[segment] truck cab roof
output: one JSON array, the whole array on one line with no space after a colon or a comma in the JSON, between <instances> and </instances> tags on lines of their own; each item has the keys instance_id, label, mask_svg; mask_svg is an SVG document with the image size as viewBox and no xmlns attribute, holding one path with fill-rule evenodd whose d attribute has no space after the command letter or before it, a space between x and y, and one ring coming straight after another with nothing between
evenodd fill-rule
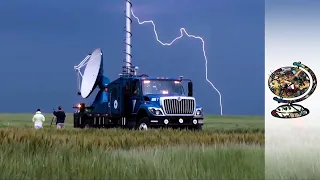
<instances>
[{"instance_id":1,"label":"truck cab roof","mask_svg":"<svg viewBox=\"0 0 320 180\"><path fill-rule=\"evenodd\" d=\"M129 81L132 80L165 80L174 81L178 81L182 80L179 78L175 78L161 77L156 77L140 76L122 76L117 79L111 82L110 83L110 84L115 83L119 83L121 81L126 80L124 81L129 80ZM187 80L191 81L189 79L185 79L183 80Z\"/></svg>"}]
</instances>

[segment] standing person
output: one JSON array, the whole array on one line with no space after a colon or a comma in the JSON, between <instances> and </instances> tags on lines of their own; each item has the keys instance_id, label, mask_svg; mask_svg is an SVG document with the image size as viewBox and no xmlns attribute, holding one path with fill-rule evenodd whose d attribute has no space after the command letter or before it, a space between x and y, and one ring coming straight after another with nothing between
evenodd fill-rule
<instances>
[{"instance_id":1,"label":"standing person","mask_svg":"<svg viewBox=\"0 0 320 180\"><path fill-rule=\"evenodd\" d=\"M36 113L35 114L32 119L32 120L34 123L34 128L37 129L43 128L43 122L45 121L45 117L44 116L41 112L40 109L37 109Z\"/></svg>"},{"instance_id":2,"label":"standing person","mask_svg":"<svg viewBox=\"0 0 320 180\"><path fill-rule=\"evenodd\" d=\"M57 129L61 129L65 127L64 126L66 116L64 111L63 111L61 106L59 106L58 109L58 111L54 111L53 113L56 118L56 125Z\"/></svg>"}]
</instances>

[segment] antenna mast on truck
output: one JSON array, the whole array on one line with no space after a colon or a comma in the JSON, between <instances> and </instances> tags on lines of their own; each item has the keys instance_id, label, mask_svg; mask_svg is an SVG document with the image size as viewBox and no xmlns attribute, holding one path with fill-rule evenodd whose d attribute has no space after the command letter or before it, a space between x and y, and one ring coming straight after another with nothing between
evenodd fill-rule
<instances>
[{"instance_id":1,"label":"antenna mast on truck","mask_svg":"<svg viewBox=\"0 0 320 180\"><path fill-rule=\"evenodd\" d=\"M125 0L126 4L126 11L125 9L126 17L126 24L125 28L126 36L125 43L126 47L125 51L126 57L124 61L125 62L125 66L123 68L123 75L132 75L132 72L134 72L134 70L132 66L131 59L132 58L131 51L132 46L131 43L131 39L132 35L131 30L131 25L132 21L131 16L131 11L132 5L131 0Z\"/></svg>"}]
</instances>

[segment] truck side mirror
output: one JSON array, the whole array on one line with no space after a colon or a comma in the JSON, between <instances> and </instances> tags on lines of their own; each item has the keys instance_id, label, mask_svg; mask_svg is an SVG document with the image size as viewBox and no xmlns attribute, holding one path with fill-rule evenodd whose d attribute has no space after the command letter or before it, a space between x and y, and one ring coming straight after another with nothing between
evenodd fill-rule
<instances>
[{"instance_id":1,"label":"truck side mirror","mask_svg":"<svg viewBox=\"0 0 320 180\"><path fill-rule=\"evenodd\" d=\"M188 96L192 97L193 95L193 83L192 82L188 82Z\"/></svg>"}]
</instances>

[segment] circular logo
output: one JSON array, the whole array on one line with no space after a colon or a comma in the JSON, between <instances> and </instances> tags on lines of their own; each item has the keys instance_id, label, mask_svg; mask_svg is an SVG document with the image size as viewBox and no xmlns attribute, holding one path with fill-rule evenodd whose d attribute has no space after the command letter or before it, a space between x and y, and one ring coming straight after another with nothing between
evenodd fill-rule
<instances>
[{"instance_id":1,"label":"circular logo","mask_svg":"<svg viewBox=\"0 0 320 180\"><path fill-rule=\"evenodd\" d=\"M114 102L114 109L117 109L118 105L118 103L116 99Z\"/></svg>"},{"instance_id":2,"label":"circular logo","mask_svg":"<svg viewBox=\"0 0 320 180\"><path fill-rule=\"evenodd\" d=\"M304 96L309 88L311 83L310 81L311 77L301 68L295 67L283 67L276 70L276 71L271 74L268 80L268 84L269 88L273 94L279 97L288 99L297 98Z\"/></svg>"},{"instance_id":3,"label":"circular logo","mask_svg":"<svg viewBox=\"0 0 320 180\"><path fill-rule=\"evenodd\" d=\"M317 80L315 75L313 71L309 67L305 65L300 62L294 62L292 66L283 67L278 69L272 73L269 77L268 82L268 86L271 91L275 96L273 100L279 103L285 103L282 105L271 111L271 115L278 118L296 118L306 116L311 112L306 108L301 105L295 103L301 102L308 98L312 95L316 88L317 84Z\"/></svg>"}]
</instances>

